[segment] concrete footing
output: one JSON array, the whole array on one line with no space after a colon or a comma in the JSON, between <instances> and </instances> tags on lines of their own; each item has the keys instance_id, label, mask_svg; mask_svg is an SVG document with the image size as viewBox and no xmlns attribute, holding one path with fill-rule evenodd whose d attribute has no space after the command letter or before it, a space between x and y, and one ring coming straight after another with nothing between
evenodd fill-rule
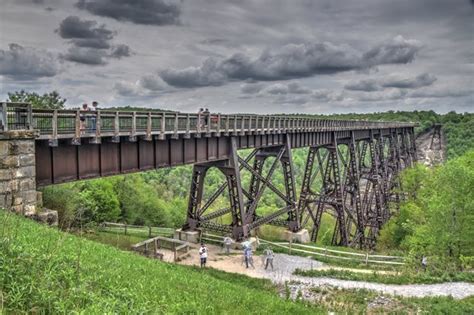
<instances>
[{"instance_id":1,"label":"concrete footing","mask_svg":"<svg viewBox=\"0 0 474 315\"><path fill-rule=\"evenodd\" d=\"M201 231L200 230L188 231L184 231L181 229L177 229L174 234L174 238L177 239L191 243L199 243L200 235Z\"/></svg>"},{"instance_id":2,"label":"concrete footing","mask_svg":"<svg viewBox=\"0 0 474 315\"><path fill-rule=\"evenodd\" d=\"M307 229L303 229L297 232L285 231L285 235L284 233L285 238L288 242L307 243L311 242L310 241L310 238L309 233Z\"/></svg>"}]
</instances>

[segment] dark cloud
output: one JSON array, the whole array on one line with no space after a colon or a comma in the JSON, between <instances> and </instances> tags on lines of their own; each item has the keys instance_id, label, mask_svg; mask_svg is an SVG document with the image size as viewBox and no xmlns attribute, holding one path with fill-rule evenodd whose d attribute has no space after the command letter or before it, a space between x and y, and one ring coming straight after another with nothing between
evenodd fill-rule
<instances>
[{"instance_id":1,"label":"dark cloud","mask_svg":"<svg viewBox=\"0 0 474 315\"><path fill-rule=\"evenodd\" d=\"M107 64L107 59L112 58L119 59L131 56L131 51L130 47L124 44L112 45L112 42L117 32L107 29L105 25L98 25L97 21L87 20L82 20L76 16L69 16L62 21L58 29L56 30L60 37L64 39L68 39L72 46L69 48L67 53L62 55L63 59L73 62L89 65L103 65Z\"/></svg>"},{"instance_id":2,"label":"dark cloud","mask_svg":"<svg viewBox=\"0 0 474 315\"><path fill-rule=\"evenodd\" d=\"M376 80L370 79L364 79L366 80L362 80L355 82L351 82L345 85L344 88L348 90L361 91L368 91L366 92L378 91L382 89L382 88Z\"/></svg>"},{"instance_id":3,"label":"dark cloud","mask_svg":"<svg viewBox=\"0 0 474 315\"><path fill-rule=\"evenodd\" d=\"M136 96L138 95L137 89L136 85L130 84L132 83L122 82L117 82L114 86L114 90L116 90L119 95L127 97Z\"/></svg>"},{"instance_id":4,"label":"dark cloud","mask_svg":"<svg viewBox=\"0 0 474 315\"><path fill-rule=\"evenodd\" d=\"M363 59L366 64L370 66L372 65L393 64L405 64L409 63L413 61L417 53L421 47L421 43L415 40L406 39L399 35L389 41L387 41L373 48L367 52L363 54Z\"/></svg>"},{"instance_id":5,"label":"dark cloud","mask_svg":"<svg viewBox=\"0 0 474 315\"><path fill-rule=\"evenodd\" d=\"M14 43L10 43L8 50L4 50L0 49L0 75L16 80L33 80L45 77L52 77L59 73L59 65L55 56L48 52L28 47L24 47Z\"/></svg>"},{"instance_id":6,"label":"dark cloud","mask_svg":"<svg viewBox=\"0 0 474 315\"><path fill-rule=\"evenodd\" d=\"M86 10L93 14L112 18L121 21L129 21L137 24L158 25L166 25L179 24L180 11L180 7L176 4L167 2L162 0L79 0L76 4L77 7L81 9Z\"/></svg>"},{"instance_id":7,"label":"dark cloud","mask_svg":"<svg viewBox=\"0 0 474 315\"><path fill-rule=\"evenodd\" d=\"M407 94L407 92L399 89L390 89L388 90L377 92L359 92L356 94L351 95L351 97L359 101L368 102L395 100L397 100L404 99Z\"/></svg>"},{"instance_id":8,"label":"dark cloud","mask_svg":"<svg viewBox=\"0 0 474 315\"><path fill-rule=\"evenodd\" d=\"M146 75L141 78L139 82L140 86L147 90L154 91L159 91L164 90L166 85L161 79L161 78L155 75Z\"/></svg>"},{"instance_id":9,"label":"dark cloud","mask_svg":"<svg viewBox=\"0 0 474 315\"><path fill-rule=\"evenodd\" d=\"M243 94L255 94L259 92L263 89L264 85L260 83L256 83L254 82L252 83L245 83L240 86L240 89Z\"/></svg>"},{"instance_id":10,"label":"dark cloud","mask_svg":"<svg viewBox=\"0 0 474 315\"><path fill-rule=\"evenodd\" d=\"M435 98L454 97L458 97L471 96L471 100L474 93L474 88L458 87L450 87L442 86L444 87L432 88L426 88L418 90L411 92L408 96L412 98Z\"/></svg>"},{"instance_id":11,"label":"dark cloud","mask_svg":"<svg viewBox=\"0 0 474 315\"><path fill-rule=\"evenodd\" d=\"M288 87L288 92L294 94L309 94L311 93L311 89L302 86L297 82L292 82L287 85Z\"/></svg>"},{"instance_id":12,"label":"dark cloud","mask_svg":"<svg viewBox=\"0 0 474 315\"><path fill-rule=\"evenodd\" d=\"M83 20L76 16L69 16L62 21L57 32L64 39L69 39L76 47L86 47L98 49L106 49L110 48L110 41L114 38L115 34L113 31L106 29L105 25L98 26L97 21Z\"/></svg>"},{"instance_id":13,"label":"dark cloud","mask_svg":"<svg viewBox=\"0 0 474 315\"><path fill-rule=\"evenodd\" d=\"M77 63L89 65L105 65L106 61L105 59L107 56L106 51L102 50L87 48L82 48L73 46L69 48L68 52L60 56L65 60Z\"/></svg>"},{"instance_id":14,"label":"dark cloud","mask_svg":"<svg viewBox=\"0 0 474 315\"><path fill-rule=\"evenodd\" d=\"M114 46L110 55L110 57L119 59L124 57L128 57L131 56L132 52L129 46L124 44L120 44L115 46Z\"/></svg>"},{"instance_id":15,"label":"dark cloud","mask_svg":"<svg viewBox=\"0 0 474 315\"><path fill-rule=\"evenodd\" d=\"M389 77L382 82L382 86L385 87L404 88L408 88L413 89L431 85L437 80L436 76L428 73L424 73L415 77L407 78L396 76Z\"/></svg>"},{"instance_id":16,"label":"dark cloud","mask_svg":"<svg viewBox=\"0 0 474 315\"><path fill-rule=\"evenodd\" d=\"M412 61L421 45L415 40L407 40L399 35L390 41L386 41L365 53L362 53L347 45L337 45L326 42L322 43L290 44L274 50L267 50L254 59L242 53L235 54L228 58L220 60L213 58L206 59L201 66L182 69L164 69L160 74L164 81L173 86L182 87L217 86L230 81L249 79L263 81L285 80L293 78L300 78L323 74L332 74L352 70L358 70L384 64L404 64Z\"/></svg>"},{"instance_id":17,"label":"dark cloud","mask_svg":"<svg viewBox=\"0 0 474 315\"><path fill-rule=\"evenodd\" d=\"M366 79L346 84L344 87L347 90L360 91L371 92L380 91L386 88L391 88L414 89L431 85L438 79L433 75L428 73L424 73L414 77L410 77L398 75L394 75L383 78L378 80L372 79Z\"/></svg>"}]
</instances>

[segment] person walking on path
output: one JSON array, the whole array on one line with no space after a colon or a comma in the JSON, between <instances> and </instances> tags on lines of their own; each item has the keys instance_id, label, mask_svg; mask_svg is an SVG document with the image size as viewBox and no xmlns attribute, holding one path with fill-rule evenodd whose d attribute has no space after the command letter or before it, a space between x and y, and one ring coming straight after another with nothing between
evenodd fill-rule
<instances>
[{"instance_id":1,"label":"person walking on path","mask_svg":"<svg viewBox=\"0 0 474 315\"><path fill-rule=\"evenodd\" d=\"M224 237L223 244L224 244L225 252L227 255L230 253L230 248L232 244L233 241L232 240L229 236L225 236L227 237Z\"/></svg>"},{"instance_id":2,"label":"person walking on path","mask_svg":"<svg viewBox=\"0 0 474 315\"><path fill-rule=\"evenodd\" d=\"M252 268L256 269L255 268L253 264L252 250L251 246L246 246L248 247L244 247L244 258L246 266L246 268L249 268L249 264Z\"/></svg>"},{"instance_id":3,"label":"person walking on path","mask_svg":"<svg viewBox=\"0 0 474 315\"><path fill-rule=\"evenodd\" d=\"M267 247L264 251L265 263L265 269L266 271L269 265L270 265L272 270L275 268L273 266L274 254L271 248L272 247Z\"/></svg>"},{"instance_id":4,"label":"person walking on path","mask_svg":"<svg viewBox=\"0 0 474 315\"><path fill-rule=\"evenodd\" d=\"M202 268L206 266L207 259L208 255L208 250L204 243L201 243L201 246L199 250L200 260L200 267Z\"/></svg>"}]
</instances>

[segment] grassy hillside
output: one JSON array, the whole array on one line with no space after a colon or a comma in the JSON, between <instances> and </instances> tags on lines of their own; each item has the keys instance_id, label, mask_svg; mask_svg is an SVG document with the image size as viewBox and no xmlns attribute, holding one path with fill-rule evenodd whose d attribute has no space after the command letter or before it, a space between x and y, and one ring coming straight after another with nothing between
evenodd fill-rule
<instances>
[{"instance_id":1,"label":"grassy hillside","mask_svg":"<svg viewBox=\"0 0 474 315\"><path fill-rule=\"evenodd\" d=\"M51 313L63 313L75 311L85 314L112 313L188 313L197 314L208 313L231 314L257 313L261 314L278 313L319 313L321 309L298 302L293 302L281 299L273 286L269 282L215 271L202 271L197 269L163 263L149 259L39 225L34 222L0 210L0 311L12 312Z\"/></svg>"}]
</instances>

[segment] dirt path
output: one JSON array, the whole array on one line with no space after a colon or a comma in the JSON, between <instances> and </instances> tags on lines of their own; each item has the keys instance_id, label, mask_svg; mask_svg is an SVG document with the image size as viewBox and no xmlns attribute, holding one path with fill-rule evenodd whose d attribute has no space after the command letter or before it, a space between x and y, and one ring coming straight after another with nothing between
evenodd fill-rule
<instances>
[{"instance_id":1,"label":"dirt path","mask_svg":"<svg viewBox=\"0 0 474 315\"><path fill-rule=\"evenodd\" d=\"M312 269L321 270L328 269L329 266L310 258L280 254L275 254L274 270L265 270L261 256L254 256L254 264L255 268L246 268L242 260L242 256L240 251L233 251L231 255L224 255L220 247L209 245L209 257L207 266L228 272L243 274L252 277L269 279L276 284L283 284L288 280L303 288L326 286L330 286L348 289L366 289L376 291L382 293L410 297L441 296L451 296L457 299L461 299L474 294L474 284L462 282L458 282L434 284L393 285L359 281L342 280L323 277L306 277L293 275L294 269ZM191 251L191 255L179 263L187 265L199 265L199 256L196 248ZM365 270L336 267L332 269L347 270L358 272L374 272L371 270Z\"/></svg>"}]
</instances>

